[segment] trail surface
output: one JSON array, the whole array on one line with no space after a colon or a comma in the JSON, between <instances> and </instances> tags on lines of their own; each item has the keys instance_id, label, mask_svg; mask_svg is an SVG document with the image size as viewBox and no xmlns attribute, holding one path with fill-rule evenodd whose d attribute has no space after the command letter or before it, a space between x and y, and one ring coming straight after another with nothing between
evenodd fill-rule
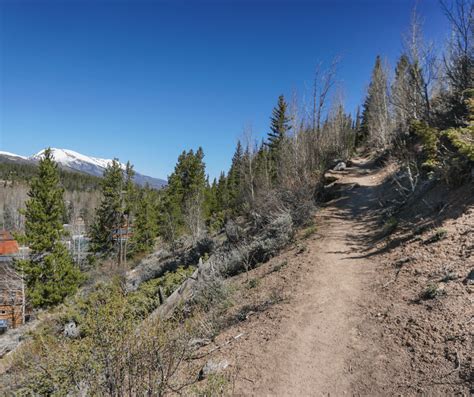
<instances>
[{"instance_id":1,"label":"trail surface","mask_svg":"<svg viewBox=\"0 0 474 397\"><path fill-rule=\"evenodd\" d=\"M260 396L311 396L368 395L380 395L387 381L379 368L379 364L388 360L381 355L364 321L368 313L369 302L374 299L371 287L376 268L375 263L364 257L367 250L367 238L375 229L374 209L379 208L378 188L384 173L371 168L370 164L361 159L356 159L354 166L336 176L342 178L337 182L342 188L342 195L331 202L316 215L316 223L321 237L308 243L306 257L309 269L303 281L294 291L289 315L282 321L276 338L255 351L255 365L262 369L259 379L255 381L251 393Z\"/></svg>"}]
</instances>

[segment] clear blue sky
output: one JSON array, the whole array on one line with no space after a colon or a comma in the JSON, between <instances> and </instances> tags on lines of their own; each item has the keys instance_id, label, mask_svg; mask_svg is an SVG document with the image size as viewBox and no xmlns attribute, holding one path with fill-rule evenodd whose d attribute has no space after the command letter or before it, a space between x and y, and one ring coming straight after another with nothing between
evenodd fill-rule
<instances>
[{"instance_id":1,"label":"clear blue sky","mask_svg":"<svg viewBox=\"0 0 474 397\"><path fill-rule=\"evenodd\" d=\"M300 94L310 84L315 65L319 60L328 62L336 55L342 55L339 78L344 88L347 109L351 111L362 101L376 54L382 54L393 65L401 50L400 35L408 27L413 0L254 1L98 1L64 0L46 1L0 0L0 102L0 149L28 156L47 146L72 149L85 154L107 158L118 157L123 161L130 160L141 173L165 178L173 169L177 156L184 149L203 147L208 171L213 177L228 167L233 150L245 124L251 123L257 136L267 134L270 114L279 94L290 95L295 88ZM436 0L419 0L418 8L425 20L425 36L440 41L445 37L447 24Z\"/></svg>"}]
</instances>

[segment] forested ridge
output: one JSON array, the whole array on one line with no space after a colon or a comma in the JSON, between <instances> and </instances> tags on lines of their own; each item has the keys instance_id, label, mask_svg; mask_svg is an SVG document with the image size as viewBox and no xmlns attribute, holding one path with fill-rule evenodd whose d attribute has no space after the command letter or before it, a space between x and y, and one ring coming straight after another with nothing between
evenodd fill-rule
<instances>
[{"instance_id":1,"label":"forested ridge","mask_svg":"<svg viewBox=\"0 0 474 397\"><path fill-rule=\"evenodd\" d=\"M0 180L2 180L4 184L27 183L32 179L38 175L38 166L31 164L25 164L13 162L0 162ZM64 170L60 168L59 171L61 182L65 189L71 191L77 191L93 190L98 189L100 178L83 173Z\"/></svg>"}]
</instances>

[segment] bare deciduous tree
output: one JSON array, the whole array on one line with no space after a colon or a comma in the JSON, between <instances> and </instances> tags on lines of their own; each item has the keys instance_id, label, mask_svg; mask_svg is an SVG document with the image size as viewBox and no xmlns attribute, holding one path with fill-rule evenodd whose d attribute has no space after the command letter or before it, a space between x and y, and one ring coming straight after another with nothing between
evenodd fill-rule
<instances>
[{"instance_id":1,"label":"bare deciduous tree","mask_svg":"<svg viewBox=\"0 0 474 397\"><path fill-rule=\"evenodd\" d=\"M322 115L329 98L330 91L334 86L336 82L337 67L338 67L340 61L340 57L335 57L328 68L324 70L322 62L319 62L316 67L313 81L312 102L313 107L312 112L312 131L320 133Z\"/></svg>"},{"instance_id":2,"label":"bare deciduous tree","mask_svg":"<svg viewBox=\"0 0 474 397\"><path fill-rule=\"evenodd\" d=\"M407 71L409 74L409 83L410 90L404 94L408 96L412 119L423 119L427 121L431 120L431 109L430 96L432 87L437 77L438 65L437 56L434 43L424 41L422 30L423 23L415 7L412 12L411 21L408 32L404 35L403 40L404 53L408 60L409 64Z\"/></svg>"},{"instance_id":3,"label":"bare deciduous tree","mask_svg":"<svg viewBox=\"0 0 474 397\"><path fill-rule=\"evenodd\" d=\"M473 46L474 32L474 4L472 0L456 0L449 5L446 1L440 0L441 6L451 25L452 31L447 53L443 58L445 67L446 75L449 80L451 88L459 93L469 88L472 88L473 74L474 44Z\"/></svg>"}]
</instances>

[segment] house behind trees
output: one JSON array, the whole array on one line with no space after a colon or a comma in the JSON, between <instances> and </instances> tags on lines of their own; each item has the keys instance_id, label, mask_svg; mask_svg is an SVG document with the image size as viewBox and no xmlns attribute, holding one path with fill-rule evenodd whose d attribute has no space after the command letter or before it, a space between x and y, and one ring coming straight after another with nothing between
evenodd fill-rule
<instances>
[{"instance_id":1,"label":"house behind trees","mask_svg":"<svg viewBox=\"0 0 474 397\"><path fill-rule=\"evenodd\" d=\"M22 277L15 270L12 265L13 259L20 254L20 249L16 241L8 231L0 231L0 329L11 328L15 328L23 324L26 314L24 291L24 287Z\"/></svg>"}]
</instances>

